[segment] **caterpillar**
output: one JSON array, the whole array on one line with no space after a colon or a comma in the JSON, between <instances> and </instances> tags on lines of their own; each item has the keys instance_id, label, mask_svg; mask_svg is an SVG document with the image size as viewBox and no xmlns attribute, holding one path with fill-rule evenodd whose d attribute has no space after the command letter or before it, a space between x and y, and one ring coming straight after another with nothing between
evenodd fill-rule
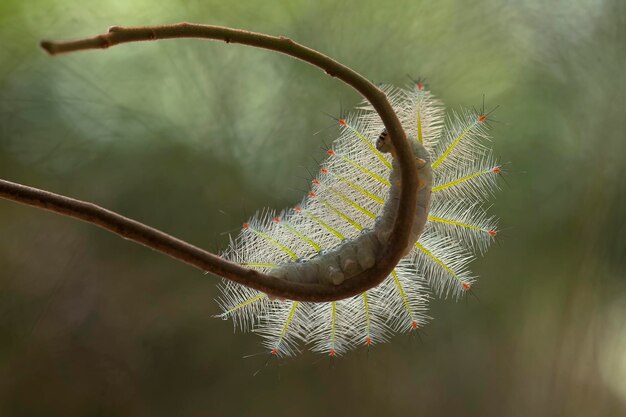
<instances>
[{"instance_id":1,"label":"caterpillar","mask_svg":"<svg viewBox=\"0 0 626 417\"><path fill-rule=\"evenodd\" d=\"M391 233L394 219L396 215L399 203L400 185L400 175L394 158L391 163L391 169L388 180L389 185L389 192L380 215L376 219L372 229L361 229L361 233L352 240L344 239L333 250L327 251L320 249L317 255L309 259L299 258L295 261L280 264L269 271L270 275L292 281L331 283L337 285L366 269L373 267ZM416 139L410 138L419 175L419 185L416 215L412 229L410 243L407 248L407 253L422 233L430 203L431 189L430 190L431 171L426 150ZM388 153L395 157L395 149L385 129L376 140L375 150L381 153ZM347 203L372 217L372 214L332 188L328 189L339 196ZM310 243L305 236L292 231L306 243ZM314 180L315 185L322 185L321 180ZM323 204L330 206L327 200L321 200ZM317 194L313 193L309 196L317 198ZM325 188L330 186L324 183Z\"/></svg>"},{"instance_id":2,"label":"caterpillar","mask_svg":"<svg viewBox=\"0 0 626 417\"><path fill-rule=\"evenodd\" d=\"M272 355L285 356L297 354L305 344L312 350L334 357L359 346L369 346L388 341L392 334L419 329L428 322L427 305L431 292L439 296L457 298L470 289L475 280L467 266L477 253L483 254L497 234L495 218L488 215L483 205L498 187L497 177L502 171L485 142L488 138L488 115L483 111L463 111L445 118L443 105L420 81L406 88L381 86L398 115L412 146L420 179L416 216L411 234L412 242L401 261L380 285L354 297L326 303L312 303L274 299L263 293L226 280L222 285L218 303L222 309L221 318L232 319L235 327L260 334L264 345ZM338 284L373 266L390 234L397 207L401 184L393 156L394 150L378 115L368 103L362 103L355 113L339 120L340 134L329 149L307 196L293 208L281 211L265 210L252 217L222 255L228 259L280 278L296 281Z\"/></svg>"}]
</instances>

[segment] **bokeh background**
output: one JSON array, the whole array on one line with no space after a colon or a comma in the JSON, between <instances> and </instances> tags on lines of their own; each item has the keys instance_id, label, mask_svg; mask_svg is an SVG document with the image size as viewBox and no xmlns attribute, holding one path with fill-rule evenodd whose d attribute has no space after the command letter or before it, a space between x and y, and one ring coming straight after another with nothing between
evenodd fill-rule
<instances>
[{"instance_id":1,"label":"bokeh background","mask_svg":"<svg viewBox=\"0 0 626 417\"><path fill-rule=\"evenodd\" d=\"M324 415L529 416L626 416L626 225L626 3L622 0L528 1L279 1L275 2L176 0L157 5L151 1L1 0L0 5L0 177L92 201L213 251L226 248L229 232L236 232L243 220L262 207L288 207L301 198L308 178L337 132L331 117L361 101L355 92L312 67L269 52L214 42L183 40L136 44L54 58L47 57L36 47L39 40L95 35L111 25L142 25L187 21L226 25L287 36L331 55L377 82L405 85L420 75L451 109L480 105L484 93L488 108L496 105L493 146L508 170L492 211L501 218L500 242L472 267L481 278L473 296L459 302L433 300L431 314L436 319L417 336L397 335L390 344L353 352L337 360L306 353L294 359L267 362L267 355L243 356L262 352L257 336L233 332L231 323L215 319L218 279L88 225L6 201L0 201L0 416L320 416Z\"/></svg>"}]
</instances>

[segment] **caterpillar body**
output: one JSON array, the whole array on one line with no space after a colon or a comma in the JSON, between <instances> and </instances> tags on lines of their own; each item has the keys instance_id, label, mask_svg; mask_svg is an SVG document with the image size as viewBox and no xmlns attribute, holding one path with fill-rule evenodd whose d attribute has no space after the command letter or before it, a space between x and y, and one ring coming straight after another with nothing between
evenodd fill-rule
<instances>
[{"instance_id":1,"label":"caterpillar body","mask_svg":"<svg viewBox=\"0 0 626 417\"><path fill-rule=\"evenodd\" d=\"M366 269L373 267L391 233L399 203L400 191L400 176L395 159L391 163L391 170L388 177L389 189L381 214L376 218L372 229L361 229L361 233L353 239L349 240L345 239L331 250L327 251L320 250L317 255L309 259L299 258L295 261L280 264L269 271L269 275L293 281L331 283L337 285ZM411 232L411 238L406 252L411 250L424 228L430 204L431 192L431 171L426 149L415 139L410 139L419 175L419 186L415 220ZM395 154L389 135L384 129L376 141L376 151L383 153ZM352 201L334 189L330 189L351 205ZM314 185L321 185L321 180L314 180ZM371 213L360 207L365 214ZM318 197L314 192L310 197ZM306 242L303 235L302 240Z\"/></svg>"},{"instance_id":2,"label":"caterpillar body","mask_svg":"<svg viewBox=\"0 0 626 417\"><path fill-rule=\"evenodd\" d=\"M475 252L484 253L496 235L496 221L486 213L483 205L497 187L497 176L501 171L484 142L487 138L487 115L466 111L444 119L443 106L420 82L406 89L383 87L411 142L420 179L416 216L411 234L412 242L403 259L380 285L354 297L334 302L314 303L271 299L265 294L232 282L225 282L221 287L222 294L218 302L223 310L222 319L232 318L235 325L243 330L260 333L270 354L281 356L295 354L306 344L311 350L337 356L352 348L386 342L393 333L418 329L428 321L427 302L431 291L440 296L459 296L471 288L474 278L467 268ZM341 135L333 143L317 177L312 180L311 190L300 204L279 213L269 210L260 213L244 224L241 232L223 255L228 259L288 280L338 284L373 266L390 234L397 209L401 184L393 155L393 147L376 112L367 104L363 104L354 115L339 120Z\"/></svg>"}]
</instances>

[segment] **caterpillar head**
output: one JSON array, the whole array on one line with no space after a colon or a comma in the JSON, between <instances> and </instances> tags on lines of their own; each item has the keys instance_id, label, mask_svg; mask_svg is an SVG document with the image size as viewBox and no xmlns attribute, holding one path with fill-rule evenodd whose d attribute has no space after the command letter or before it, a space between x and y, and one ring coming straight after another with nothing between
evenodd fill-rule
<instances>
[{"instance_id":1,"label":"caterpillar head","mask_svg":"<svg viewBox=\"0 0 626 417\"><path fill-rule=\"evenodd\" d=\"M390 136L388 134L386 129L383 130L377 139L375 145L377 150L383 153L394 153L394 147L391 140Z\"/></svg>"}]
</instances>

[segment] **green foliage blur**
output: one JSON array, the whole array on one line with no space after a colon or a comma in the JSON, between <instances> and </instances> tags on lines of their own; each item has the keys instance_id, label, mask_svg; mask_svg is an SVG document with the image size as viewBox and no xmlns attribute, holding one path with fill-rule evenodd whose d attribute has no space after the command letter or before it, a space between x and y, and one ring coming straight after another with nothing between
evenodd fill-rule
<instances>
[{"instance_id":1,"label":"green foliage blur","mask_svg":"<svg viewBox=\"0 0 626 417\"><path fill-rule=\"evenodd\" d=\"M435 319L418 335L396 335L390 343L333 360L308 353L291 360L268 360L255 335L233 333L232 324L215 318L218 279L88 225L0 199L0 416L397 416L626 416L626 2L622 0L539 1L451 0L432 1L306 0L263 2L202 0L139 1L1 0L0 5L0 177L97 203L213 251L221 250L247 217L263 207L283 208L298 201L337 130L331 117L361 101L355 92L316 69L283 56L241 46L194 40L177 40L128 45L52 58L39 51L37 41L96 35L112 25L130 26L188 21L232 26L289 37L326 53L377 82L405 85L421 75L451 110L481 105L484 93L488 109L500 104L494 116L493 145L507 172L491 212L501 217L499 242L472 267L481 278L472 296L461 302L433 300L431 314Z\"/></svg>"}]
</instances>

